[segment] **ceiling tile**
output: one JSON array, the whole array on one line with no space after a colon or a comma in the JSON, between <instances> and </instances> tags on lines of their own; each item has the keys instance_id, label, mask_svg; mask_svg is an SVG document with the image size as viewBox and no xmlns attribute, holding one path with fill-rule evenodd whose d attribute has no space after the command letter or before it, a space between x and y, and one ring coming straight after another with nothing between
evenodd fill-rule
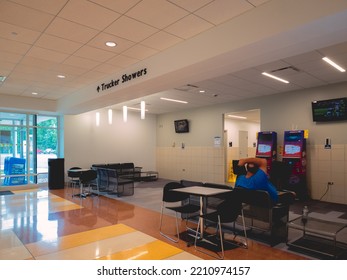
<instances>
[{"instance_id":1,"label":"ceiling tile","mask_svg":"<svg viewBox=\"0 0 347 280\"><path fill-rule=\"evenodd\" d=\"M122 68L120 67L115 66L110 64L104 63L94 68L95 70L96 71L107 74L113 74L117 72L122 70Z\"/></svg>"},{"instance_id":2,"label":"ceiling tile","mask_svg":"<svg viewBox=\"0 0 347 280\"><path fill-rule=\"evenodd\" d=\"M109 25L120 16L120 14L96 4L85 0L70 0L62 10L59 14L59 17L75 22L79 24L87 26L101 31L102 30Z\"/></svg>"},{"instance_id":3,"label":"ceiling tile","mask_svg":"<svg viewBox=\"0 0 347 280\"><path fill-rule=\"evenodd\" d=\"M163 31L159 31L141 42L141 44L151 48L159 50L163 50L168 48L182 41L182 39L178 37Z\"/></svg>"},{"instance_id":4,"label":"ceiling tile","mask_svg":"<svg viewBox=\"0 0 347 280\"><path fill-rule=\"evenodd\" d=\"M249 0L247 1L251 3L251 4L255 6L259 6L269 1L270 0Z\"/></svg>"},{"instance_id":5,"label":"ceiling tile","mask_svg":"<svg viewBox=\"0 0 347 280\"><path fill-rule=\"evenodd\" d=\"M99 63L99 62L84 58L75 56L70 56L62 63L65 64L78 67L80 67L86 69L92 69L101 63Z\"/></svg>"},{"instance_id":6,"label":"ceiling tile","mask_svg":"<svg viewBox=\"0 0 347 280\"><path fill-rule=\"evenodd\" d=\"M110 9L119 13L123 14L129 10L131 8L141 1L142 0L126 0L128 1L120 0L89 0L89 1L97 4Z\"/></svg>"},{"instance_id":7,"label":"ceiling tile","mask_svg":"<svg viewBox=\"0 0 347 280\"><path fill-rule=\"evenodd\" d=\"M55 18L54 20L49 26L45 32L52 35L73 41L75 42L86 43L98 34L99 31L67 20L59 18Z\"/></svg>"},{"instance_id":8,"label":"ceiling tile","mask_svg":"<svg viewBox=\"0 0 347 280\"><path fill-rule=\"evenodd\" d=\"M150 0L143 0L138 4L126 13L127 16L155 27L159 29L162 29L175 22L182 18L188 14L188 12L181 8L176 6L171 3L166 1Z\"/></svg>"},{"instance_id":9,"label":"ceiling tile","mask_svg":"<svg viewBox=\"0 0 347 280\"><path fill-rule=\"evenodd\" d=\"M228 0L216 0L193 13L212 23L217 25L241 14L253 8L254 8L250 3L244 0L236 0L232 1Z\"/></svg>"},{"instance_id":10,"label":"ceiling tile","mask_svg":"<svg viewBox=\"0 0 347 280\"><path fill-rule=\"evenodd\" d=\"M4 51L0 51L0 60L1 62L5 62L18 63L23 57L22 55L18 55L18 54L11 53Z\"/></svg>"},{"instance_id":11,"label":"ceiling tile","mask_svg":"<svg viewBox=\"0 0 347 280\"><path fill-rule=\"evenodd\" d=\"M0 76L6 76L15 68L16 64L14 63L9 62L5 62L1 61L0 66Z\"/></svg>"},{"instance_id":12,"label":"ceiling tile","mask_svg":"<svg viewBox=\"0 0 347 280\"><path fill-rule=\"evenodd\" d=\"M31 45L23 43L10 40L8 40L0 38L0 51L3 51L16 54L22 55L26 54L29 49L30 49Z\"/></svg>"},{"instance_id":13,"label":"ceiling tile","mask_svg":"<svg viewBox=\"0 0 347 280\"><path fill-rule=\"evenodd\" d=\"M24 65L38 68L47 70L53 67L58 63L50 61L49 61L32 57L25 56L21 61L21 65Z\"/></svg>"},{"instance_id":14,"label":"ceiling tile","mask_svg":"<svg viewBox=\"0 0 347 280\"><path fill-rule=\"evenodd\" d=\"M133 58L122 55L119 55L109 60L108 63L116 66L123 67L123 68L128 67L128 66L133 64L139 61L138 59Z\"/></svg>"},{"instance_id":15,"label":"ceiling tile","mask_svg":"<svg viewBox=\"0 0 347 280\"><path fill-rule=\"evenodd\" d=\"M62 53L55 51L50 50L34 46L28 51L27 56L45 60L59 63L65 60L68 56L67 54Z\"/></svg>"},{"instance_id":16,"label":"ceiling tile","mask_svg":"<svg viewBox=\"0 0 347 280\"><path fill-rule=\"evenodd\" d=\"M36 46L56 51L67 54L71 54L78 50L82 45L83 44L64 39L54 36L46 34L43 34L36 43Z\"/></svg>"},{"instance_id":17,"label":"ceiling tile","mask_svg":"<svg viewBox=\"0 0 347 280\"><path fill-rule=\"evenodd\" d=\"M143 40L152 35L158 31L159 30L148 25L135 20L125 16L122 16L103 31L107 32L105 33L110 33L117 36L127 39L134 42L139 42ZM128 28L123 28L126 26Z\"/></svg>"},{"instance_id":18,"label":"ceiling tile","mask_svg":"<svg viewBox=\"0 0 347 280\"><path fill-rule=\"evenodd\" d=\"M78 50L74 53L74 57L75 56L81 57L96 61L103 62L110 59L116 55L116 54L111 52L96 48L88 46L84 46Z\"/></svg>"},{"instance_id":19,"label":"ceiling tile","mask_svg":"<svg viewBox=\"0 0 347 280\"><path fill-rule=\"evenodd\" d=\"M86 73L88 71L87 69L74 66L65 64L58 64L53 67L50 68L50 71L53 71L61 74L68 75L78 76L84 74L82 73Z\"/></svg>"},{"instance_id":20,"label":"ceiling tile","mask_svg":"<svg viewBox=\"0 0 347 280\"><path fill-rule=\"evenodd\" d=\"M15 3L6 1L1 4L0 15L1 21L29 29L36 31L44 31L50 22L53 20L54 16L34 9L31 9Z\"/></svg>"},{"instance_id":21,"label":"ceiling tile","mask_svg":"<svg viewBox=\"0 0 347 280\"><path fill-rule=\"evenodd\" d=\"M124 54L124 55L140 60L142 60L153 55L157 53L158 51L148 47L138 44L125 51Z\"/></svg>"},{"instance_id":22,"label":"ceiling tile","mask_svg":"<svg viewBox=\"0 0 347 280\"><path fill-rule=\"evenodd\" d=\"M209 3L213 2L215 0L200 0L196 1L178 0L168 0L168 2L170 2L187 10L190 12L193 12L208 4Z\"/></svg>"},{"instance_id":23,"label":"ceiling tile","mask_svg":"<svg viewBox=\"0 0 347 280\"><path fill-rule=\"evenodd\" d=\"M212 24L194 15L189 15L184 18L167 27L165 30L166 31L175 35L178 37L185 39L188 39L210 28L215 27Z\"/></svg>"},{"instance_id":24,"label":"ceiling tile","mask_svg":"<svg viewBox=\"0 0 347 280\"><path fill-rule=\"evenodd\" d=\"M7 39L21 42L29 44L33 44L37 39L40 35L40 32L35 31L31 30L11 24L3 22L0 22L0 37Z\"/></svg>"},{"instance_id":25,"label":"ceiling tile","mask_svg":"<svg viewBox=\"0 0 347 280\"><path fill-rule=\"evenodd\" d=\"M24 6L52 14L57 14L64 6L68 1L69 0L56 0L52 1L42 0L29 0L31 1L25 0L11 0L11 2L15 2Z\"/></svg>"}]
</instances>

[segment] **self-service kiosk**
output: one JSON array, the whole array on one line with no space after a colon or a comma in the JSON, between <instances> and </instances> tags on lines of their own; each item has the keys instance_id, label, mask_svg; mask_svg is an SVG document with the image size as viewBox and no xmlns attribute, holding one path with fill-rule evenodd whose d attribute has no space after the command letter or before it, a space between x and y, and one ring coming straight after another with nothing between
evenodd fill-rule
<instances>
[{"instance_id":1,"label":"self-service kiosk","mask_svg":"<svg viewBox=\"0 0 347 280\"><path fill-rule=\"evenodd\" d=\"M256 157L261 158L265 158L267 161L267 171L269 175L270 173L273 160L274 162L277 158L277 133L272 131L265 131L263 132L258 132L257 139Z\"/></svg>"},{"instance_id":2,"label":"self-service kiosk","mask_svg":"<svg viewBox=\"0 0 347 280\"><path fill-rule=\"evenodd\" d=\"M290 166L291 172L288 184L288 188L296 192L299 199L305 199L307 196L306 173L306 143L307 133L303 130L295 130L291 131L285 131L284 134L283 152L282 161Z\"/></svg>"}]
</instances>

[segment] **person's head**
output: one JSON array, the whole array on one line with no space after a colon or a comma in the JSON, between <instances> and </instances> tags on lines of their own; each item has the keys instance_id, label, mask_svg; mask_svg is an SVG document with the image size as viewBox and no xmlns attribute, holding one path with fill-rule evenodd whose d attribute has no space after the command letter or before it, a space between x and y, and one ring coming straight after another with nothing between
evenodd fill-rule
<instances>
[{"instance_id":1,"label":"person's head","mask_svg":"<svg viewBox=\"0 0 347 280\"><path fill-rule=\"evenodd\" d=\"M252 174L254 174L259 170L259 166L253 163L249 163L245 165L245 167L247 171L248 172Z\"/></svg>"}]
</instances>

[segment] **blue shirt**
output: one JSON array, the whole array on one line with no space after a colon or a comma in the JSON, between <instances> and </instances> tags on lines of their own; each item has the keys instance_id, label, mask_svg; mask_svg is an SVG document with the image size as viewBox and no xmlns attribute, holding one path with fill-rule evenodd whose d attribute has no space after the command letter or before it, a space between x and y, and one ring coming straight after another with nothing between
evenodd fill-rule
<instances>
[{"instance_id":1,"label":"blue shirt","mask_svg":"<svg viewBox=\"0 0 347 280\"><path fill-rule=\"evenodd\" d=\"M278 194L276 189L274 185L268 180L268 177L266 173L261 169L259 169L254 175L248 178L247 179L245 175L240 175L238 176L236 181L235 186L240 187L246 188L252 190L263 190L268 192L273 202L277 202L278 198Z\"/></svg>"}]
</instances>

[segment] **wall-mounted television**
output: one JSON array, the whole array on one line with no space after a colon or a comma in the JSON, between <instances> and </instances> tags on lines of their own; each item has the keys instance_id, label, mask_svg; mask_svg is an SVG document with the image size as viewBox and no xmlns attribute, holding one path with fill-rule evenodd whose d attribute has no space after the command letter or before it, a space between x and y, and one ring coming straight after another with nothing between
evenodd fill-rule
<instances>
[{"instance_id":1,"label":"wall-mounted television","mask_svg":"<svg viewBox=\"0 0 347 280\"><path fill-rule=\"evenodd\" d=\"M177 133L188 133L189 131L189 123L187 119L183 119L181 120L176 120L174 121L175 131Z\"/></svg>"},{"instance_id":2,"label":"wall-mounted television","mask_svg":"<svg viewBox=\"0 0 347 280\"><path fill-rule=\"evenodd\" d=\"M347 120L347 97L343 97L345 98L338 98L325 100L315 101L312 102L312 111L313 121L316 122L323 122L332 121Z\"/></svg>"}]
</instances>

